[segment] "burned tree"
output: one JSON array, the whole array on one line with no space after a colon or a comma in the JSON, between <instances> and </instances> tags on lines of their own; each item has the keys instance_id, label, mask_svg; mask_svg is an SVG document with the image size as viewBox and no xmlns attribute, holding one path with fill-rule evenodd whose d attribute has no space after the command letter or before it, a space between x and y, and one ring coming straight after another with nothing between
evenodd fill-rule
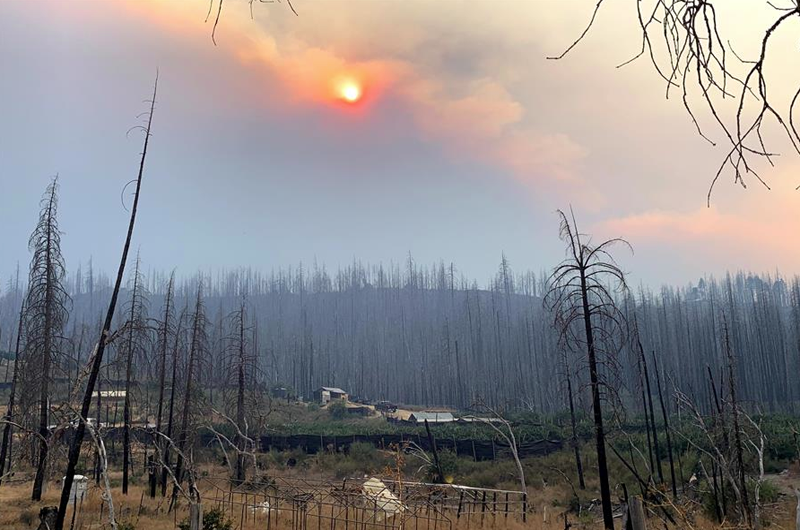
<instances>
[{"instance_id":1,"label":"burned tree","mask_svg":"<svg viewBox=\"0 0 800 530\"><path fill-rule=\"evenodd\" d=\"M159 437L165 440L171 440L173 436L175 415L175 401L177 396L178 372L179 356L183 331L182 328L183 321L187 318L188 311L188 307L184 307L178 319L174 339L172 359L170 390L166 435ZM162 468L161 481L161 495L165 496L166 492L168 476L171 466L171 444L167 444L164 449L164 454L163 458L164 464Z\"/></svg>"},{"instance_id":2,"label":"burned tree","mask_svg":"<svg viewBox=\"0 0 800 530\"><path fill-rule=\"evenodd\" d=\"M60 248L61 236L57 220L57 206L58 180L56 176L47 188L41 203L42 207L37 226L30 238L29 245L33 255L30 266L28 291L25 302L24 323L26 340L25 351L28 366L36 366L36 372L28 371L27 376L35 381L38 388L39 410L39 444L36 474L32 491L32 500L41 500L47 467L52 368L61 352L63 330L68 317L69 297L64 287L65 267Z\"/></svg>"},{"instance_id":3,"label":"burned tree","mask_svg":"<svg viewBox=\"0 0 800 530\"><path fill-rule=\"evenodd\" d=\"M185 385L183 397L183 407L181 413L181 423L176 448L178 453L175 470L175 479L178 484L182 483L183 479L185 455L187 445L191 443L193 430L190 422L192 418L193 404L196 398L195 394L197 389L193 383L201 360L208 350L207 326L208 322L205 311L205 306L203 300L203 285L201 280L198 285L194 311L192 317L191 336L185 375ZM177 499L178 489L177 485L173 488L172 503Z\"/></svg>"},{"instance_id":4,"label":"burned tree","mask_svg":"<svg viewBox=\"0 0 800 530\"><path fill-rule=\"evenodd\" d=\"M14 354L14 366L8 404L4 418L5 422L3 427L2 444L0 448L0 483L5 473L7 459L10 467L11 459L11 442L13 434L12 425L15 418L15 401L17 389L18 378L21 366L21 341L23 329L23 319L25 307L24 302L20 310Z\"/></svg>"},{"instance_id":5,"label":"burned tree","mask_svg":"<svg viewBox=\"0 0 800 530\"><path fill-rule=\"evenodd\" d=\"M557 211L560 218L560 238L565 242L567 258L551 273L545 302L554 315L554 324L559 334L559 343L572 351L585 353L590 382L604 525L606 529L614 529L606 453L603 413L603 403L612 401L613 389L608 383L614 369L615 346L621 345L626 329L625 315L618 309L613 293L627 290L624 274L616 264L610 252L611 247L620 243L627 245L623 239L610 239L596 245L592 244L590 236L580 233L573 214L570 219L561 211Z\"/></svg>"},{"instance_id":6,"label":"burned tree","mask_svg":"<svg viewBox=\"0 0 800 530\"><path fill-rule=\"evenodd\" d=\"M235 444L237 456L234 475L234 481L241 482L245 480L245 453L248 449L248 440L246 422L246 397L254 382L254 374L256 367L256 358L253 351L250 336L252 329L248 326L247 302L243 299L238 310L229 315L229 331L226 350L229 383L236 389L235 398L234 415L236 422L237 435Z\"/></svg>"},{"instance_id":7,"label":"burned tree","mask_svg":"<svg viewBox=\"0 0 800 530\"><path fill-rule=\"evenodd\" d=\"M54 530L63 530L64 521L70 498L70 494L76 468L79 460L86 427L85 420L88 416L91 407L92 397L102 364L105 350L110 333L118 298L122 283L135 224L139 201L146 157L151 131L152 120L154 111L158 77L156 75L146 126L142 127L145 137L137 176L133 203L126 237L112 295L98 341L90 361L90 368L80 410L80 419L70 445L67 464L56 523Z\"/></svg>"},{"instance_id":8,"label":"burned tree","mask_svg":"<svg viewBox=\"0 0 800 530\"><path fill-rule=\"evenodd\" d=\"M127 304L127 315L128 319L125 324L123 346L125 369L125 391L123 413L123 463L122 492L125 496L128 492L129 472L131 456L131 422L132 406L131 399L132 383L135 376L134 371L136 367L134 361L144 357L148 338L147 305L147 299L144 291L143 278L140 271L140 261L137 255L134 271L131 280L131 297Z\"/></svg>"},{"instance_id":9,"label":"burned tree","mask_svg":"<svg viewBox=\"0 0 800 530\"><path fill-rule=\"evenodd\" d=\"M574 454L576 466L576 472L578 476L580 490L585 489L585 481L582 462L580 452L580 444L577 429L577 422L574 398L573 377L570 369L567 348L561 348L561 368L563 372L562 376L566 386L566 391L571 423L571 437L570 442L572 446Z\"/></svg>"},{"instance_id":10,"label":"burned tree","mask_svg":"<svg viewBox=\"0 0 800 530\"><path fill-rule=\"evenodd\" d=\"M162 433L162 421L164 406L167 365L167 357L170 346L170 340L176 332L175 328L174 305L174 299L175 277L173 272L170 276L165 297L163 317L158 326L158 395L156 419L156 432ZM155 481L151 481L150 488L150 492L151 498L155 496L156 485ZM160 437L155 440L163 455L165 448ZM164 485L166 484L166 475L164 473ZM173 374L173 387L174 385L174 376ZM162 471L166 474L166 469Z\"/></svg>"}]
</instances>

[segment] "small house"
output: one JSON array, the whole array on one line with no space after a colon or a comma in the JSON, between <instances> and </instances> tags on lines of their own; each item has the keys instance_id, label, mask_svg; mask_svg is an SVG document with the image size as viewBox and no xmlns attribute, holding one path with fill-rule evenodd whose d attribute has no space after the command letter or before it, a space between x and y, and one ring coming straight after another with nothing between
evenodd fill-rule
<instances>
[{"instance_id":1,"label":"small house","mask_svg":"<svg viewBox=\"0 0 800 530\"><path fill-rule=\"evenodd\" d=\"M314 397L315 401L322 405L326 405L330 402L339 400L347 402L348 400L348 394L343 389L332 387L322 387L314 392Z\"/></svg>"}]
</instances>

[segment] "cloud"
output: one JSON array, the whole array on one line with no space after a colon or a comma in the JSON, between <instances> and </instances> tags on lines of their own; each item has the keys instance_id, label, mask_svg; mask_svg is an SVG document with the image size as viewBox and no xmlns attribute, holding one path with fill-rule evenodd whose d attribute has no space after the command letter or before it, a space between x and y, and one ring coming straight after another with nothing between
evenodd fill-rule
<instances>
[{"instance_id":1,"label":"cloud","mask_svg":"<svg viewBox=\"0 0 800 530\"><path fill-rule=\"evenodd\" d=\"M430 29L405 32L392 31L396 26L388 19L374 20L368 3L362 4L353 18L370 20L372 25L358 25L358 35L346 34L339 19L331 21L330 25L309 29L304 16L284 24L280 14L262 8L254 21L247 10L233 4L226 6L217 36L219 50L232 55L247 68L262 73L264 86L277 79L281 101L295 108L343 106L342 111L368 118L371 109L388 98L408 113L420 137L437 145L452 158L463 162L465 158L500 168L524 183L536 185L545 182L579 182L581 164L588 152L564 132L554 132L539 128L532 121L529 108L511 92L511 75L506 79L492 72L491 53L477 54L468 68L463 65L471 60L463 55L451 69L440 56L430 65L425 58L436 54L424 53L425 47L432 46ZM184 2L151 2L136 11L170 31L176 26L188 27L200 11L195 4ZM364 87L364 102L355 109L339 103L337 90L342 78L353 79ZM210 25L194 24L204 46L209 46ZM450 44L441 49L459 48ZM450 37L461 42L465 37Z\"/></svg>"},{"instance_id":2,"label":"cloud","mask_svg":"<svg viewBox=\"0 0 800 530\"><path fill-rule=\"evenodd\" d=\"M631 242L636 252L637 259L661 267L666 271L670 268L711 271L722 271L732 269L749 269L759 271L770 271L778 267L787 272L796 271L800 266L800 247L793 244L795 228L800 225L800 217L789 199L773 202L771 210L752 211L749 216L743 212L724 212L715 207L699 209L685 212L657 210L609 219L596 224L593 229L604 237L623 237Z\"/></svg>"}]
</instances>

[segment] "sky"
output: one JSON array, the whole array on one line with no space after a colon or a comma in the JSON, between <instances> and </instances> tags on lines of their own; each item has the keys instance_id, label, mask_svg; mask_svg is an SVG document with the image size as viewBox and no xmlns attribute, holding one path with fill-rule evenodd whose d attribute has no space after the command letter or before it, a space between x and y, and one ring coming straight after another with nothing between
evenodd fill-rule
<instances>
[{"instance_id":1,"label":"sky","mask_svg":"<svg viewBox=\"0 0 800 530\"><path fill-rule=\"evenodd\" d=\"M410 253L417 263L454 262L459 272L482 283L496 272L503 252L515 270L549 270L564 257L555 210L573 208L582 230L598 239L622 236L633 245L633 254L620 247L618 257L634 283L683 285L704 275L739 269L795 275L800 268L800 248L794 235L800 223L800 158L785 148L775 167L765 171L771 191L752 183L744 190L725 175L706 206L707 190L726 149L706 115L699 118L718 142L714 147L699 138L678 97L665 98L665 86L645 60L614 68L637 52L641 39L629 3L608 3L585 41L560 62L546 59L563 51L583 29L595 1L507 0L492 2L421 0L293 0L296 15L283 3L253 3L252 16L247 0L226 0L213 43L207 0L77 0L73 2L2 0L4 15L0 19L0 100L4 101L0 134L0 282L31 259L26 242L36 223L39 199L52 176L59 174L61 239L68 270L92 259L95 267L112 272L118 262L131 199L126 183L135 178L142 139L137 131L158 70L158 97L134 243L148 268L191 272L245 266L266 270L316 261L331 269L354 262L403 262ZM719 15L740 56L752 52L771 13L753 1ZM777 49L767 66L780 96L789 94L800 63L792 38L800 26L776 37ZM352 103L342 99L343 86L357 86L360 99ZM768 130L767 139L782 147L780 137Z\"/></svg>"}]
</instances>

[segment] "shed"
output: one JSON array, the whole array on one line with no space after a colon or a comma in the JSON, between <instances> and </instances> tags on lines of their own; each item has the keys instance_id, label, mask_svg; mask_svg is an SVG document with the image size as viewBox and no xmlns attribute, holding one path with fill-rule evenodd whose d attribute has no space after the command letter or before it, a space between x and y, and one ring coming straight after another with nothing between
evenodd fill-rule
<instances>
[{"instance_id":1,"label":"shed","mask_svg":"<svg viewBox=\"0 0 800 530\"><path fill-rule=\"evenodd\" d=\"M88 485L88 477L81 475L73 475L73 481L69 496L70 502L82 501L86 496ZM62 490L63 488L63 484L66 480L66 477L62 477Z\"/></svg>"},{"instance_id":2,"label":"shed","mask_svg":"<svg viewBox=\"0 0 800 530\"><path fill-rule=\"evenodd\" d=\"M407 421L414 424L424 424L426 420L430 424L452 423L456 420L450 412L413 412L409 417Z\"/></svg>"},{"instance_id":3,"label":"shed","mask_svg":"<svg viewBox=\"0 0 800 530\"><path fill-rule=\"evenodd\" d=\"M314 392L314 400L323 405L324 405L332 401L339 400L348 401L348 393L341 389L334 387L322 387Z\"/></svg>"},{"instance_id":4,"label":"shed","mask_svg":"<svg viewBox=\"0 0 800 530\"><path fill-rule=\"evenodd\" d=\"M93 392L93 399L97 400L98 396L98 392L101 400L118 401L124 401L126 397L126 390L101 390Z\"/></svg>"},{"instance_id":5,"label":"shed","mask_svg":"<svg viewBox=\"0 0 800 530\"><path fill-rule=\"evenodd\" d=\"M456 420L459 423L471 423L494 424L499 424L501 425L511 423L499 417L484 417L471 415L467 415L461 417Z\"/></svg>"}]
</instances>

